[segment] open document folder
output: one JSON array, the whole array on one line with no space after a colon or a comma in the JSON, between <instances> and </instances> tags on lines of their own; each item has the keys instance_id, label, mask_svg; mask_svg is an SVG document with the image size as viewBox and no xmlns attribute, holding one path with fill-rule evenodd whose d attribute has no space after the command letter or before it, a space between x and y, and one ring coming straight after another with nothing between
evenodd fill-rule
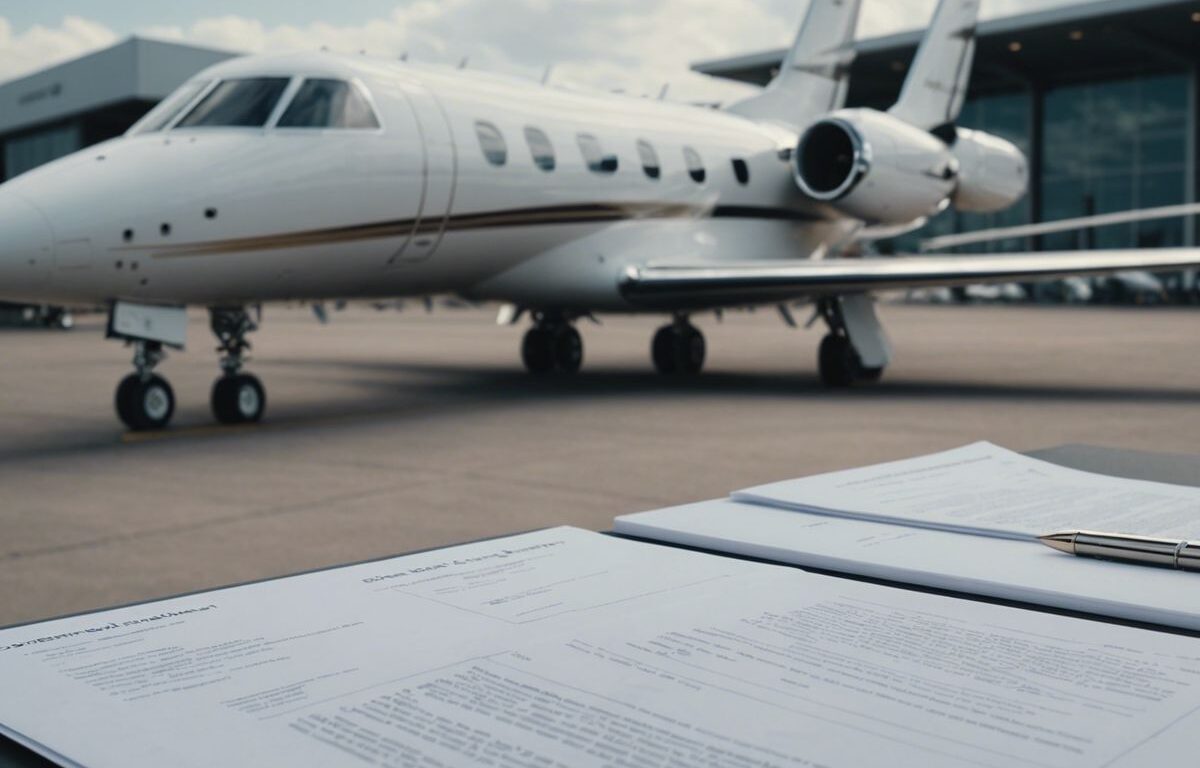
<instances>
[{"instance_id":1,"label":"open document folder","mask_svg":"<svg viewBox=\"0 0 1200 768\"><path fill-rule=\"evenodd\" d=\"M470 766L867 766L1136 766L1192 764L1200 717L1200 640L901 590L561 528L19 627L0 632L0 732L67 766Z\"/></svg>"},{"instance_id":2,"label":"open document folder","mask_svg":"<svg viewBox=\"0 0 1200 768\"><path fill-rule=\"evenodd\" d=\"M615 519L614 532L643 538L892 581L1200 631L1200 575L1143 566L1069 557L1039 544L1034 537L1054 530L1084 528L1185 538L1200 533L1200 489L1093 474L1048 464L983 442L939 454L767 485L733 494L732 498L623 516Z\"/></svg>"}]
</instances>

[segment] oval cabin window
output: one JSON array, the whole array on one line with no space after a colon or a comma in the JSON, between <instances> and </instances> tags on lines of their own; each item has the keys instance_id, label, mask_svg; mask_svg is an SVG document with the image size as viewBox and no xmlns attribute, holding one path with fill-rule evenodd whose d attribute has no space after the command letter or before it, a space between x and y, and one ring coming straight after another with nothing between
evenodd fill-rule
<instances>
[{"instance_id":1,"label":"oval cabin window","mask_svg":"<svg viewBox=\"0 0 1200 768\"><path fill-rule=\"evenodd\" d=\"M684 147L683 153L688 173L692 180L699 184L704 182L706 178L706 171L702 159L697 151L690 147Z\"/></svg>"},{"instance_id":2,"label":"oval cabin window","mask_svg":"<svg viewBox=\"0 0 1200 768\"><path fill-rule=\"evenodd\" d=\"M496 166L503 166L507 161L507 146L504 138L500 131L494 124L483 121L475 122L475 128L482 152L489 163Z\"/></svg>"},{"instance_id":3,"label":"oval cabin window","mask_svg":"<svg viewBox=\"0 0 1200 768\"><path fill-rule=\"evenodd\" d=\"M599 140L591 134L580 134L577 138L578 143L586 165L593 173L612 174L618 170L618 160L615 154L606 154Z\"/></svg>"},{"instance_id":4,"label":"oval cabin window","mask_svg":"<svg viewBox=\"0 0 1200 768\"><path fill-rule=\"evenodd\" d=\"M531 126L525 128L524 134L534 163L540 170L547 172L553 171L557 165L553 146L549 138L542 130Z\"/></svg>"},{"instance_id":5,"label":"oval cabin window","mask_svg":"<svg viewBox=\"0 0 1200 768\"><path fill-rule=\"evenodd\" d=\"M651 144L644 140L637 141L637 150L644 174L649 178L657 180L661 177L661 167L657 153Z\"/></svg>"}]
</instances>

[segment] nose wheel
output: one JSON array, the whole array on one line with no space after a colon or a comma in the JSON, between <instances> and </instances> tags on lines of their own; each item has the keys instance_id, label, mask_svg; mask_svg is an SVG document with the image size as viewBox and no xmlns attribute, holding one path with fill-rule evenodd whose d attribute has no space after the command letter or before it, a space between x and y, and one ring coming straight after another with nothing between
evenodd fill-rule
<instances>
[{"instance_id":1,"label":"nose wheel","mask_svg":"<svg viewBox=\"0 0 1200 768\"><path fill-rule=\"evenodd\" d=\"M245 336L258 328L244 308L211 308L210 313L210 326L219 343L220 365L224 374L215 381L211 393L210 403L215 419L224 424L242 424L260 421L265 411L266 401L265 389L257 377L241 371L247 357L246 353L251 347Z\"/></svg>"},{"instance_id":2,"label":"nose wheel","mask_svg":"<svg viewBox=\"0 0 1200 768\"><path fill-rule=\"evenodd\" d=\"M137 371L129 375L120 382L115 395L115 407L119 418L130 430L137 431L159 430L166 427L175 411L175 397L172 387L163 377L153 373L153 368L166 356L160 343L142 341L135 343L134 365Z\"/></svg>"},{"instance_id":3,"label":"nose wheel","mask_svg":"<svg viewBox=\"0 0 1200 768\"><path fill-rule=\"evenodd\" d=\"M525 335L522 344L522 360L527 370L531 373L542 375L557 372L572 374L580 370L583 359L583 345L581 336L571 323L560 317L542 316L536 319L535 324Z\"/></svg>"}]
</instances>

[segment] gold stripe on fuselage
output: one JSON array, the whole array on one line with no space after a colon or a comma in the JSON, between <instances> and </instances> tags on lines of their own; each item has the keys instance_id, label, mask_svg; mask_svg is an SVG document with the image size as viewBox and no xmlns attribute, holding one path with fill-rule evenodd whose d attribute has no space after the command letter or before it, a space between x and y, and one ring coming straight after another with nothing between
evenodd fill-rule
<instances>
[{"instance_id":1,"label":"gold stripe on fuselage","mask_svg":"<svg viewBox=\"0 0 1200 768\"><path fill-rule=\"evenodd\" d=\"M261 251L338 244L371 239L382 239L437 232L444 228L445 232L528 226L613 222L632 220L698 218L715 213L713 208L688 204L649 203L616 203L612 204L585 204L461 214L446 217L427 217L419 221L414 218L323 229L170 245L130 245L112 249L118 252L151 252L154 258L173 258ZM779 211L763 209L763 218L778 218Z\"/></svg>"}]
</instances>

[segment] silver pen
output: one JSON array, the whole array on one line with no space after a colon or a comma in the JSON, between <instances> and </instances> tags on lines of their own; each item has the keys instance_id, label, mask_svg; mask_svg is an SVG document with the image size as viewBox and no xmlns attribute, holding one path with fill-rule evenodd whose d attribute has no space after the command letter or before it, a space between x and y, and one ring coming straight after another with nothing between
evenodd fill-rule
<instances>
[{"instance_id":1,"label":"silver pen","mask_svg":"<svg viewBox=\"0 0 1200 768\"><path fill-rule=\"evenodd\" d=\"M1191 571L1200 571L1200 542L1088 531L1069 531L1038 536L1041 542L1057 550L1070 554L1137 564L1152 565Z\"/></svg>"}]
</instances>

